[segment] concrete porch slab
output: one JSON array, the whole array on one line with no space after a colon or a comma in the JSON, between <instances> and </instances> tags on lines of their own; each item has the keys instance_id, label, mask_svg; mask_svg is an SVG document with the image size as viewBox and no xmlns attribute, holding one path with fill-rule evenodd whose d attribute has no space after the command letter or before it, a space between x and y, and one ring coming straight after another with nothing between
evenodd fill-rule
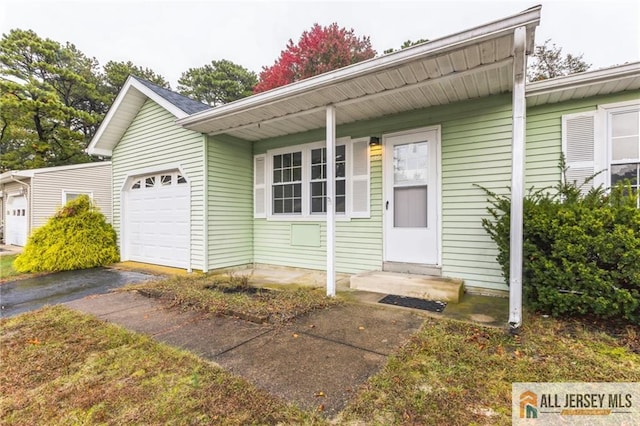
<instances>
[{"instance_id":1,"label":"concrete porch slab","mask_svg":"<svg viewBox=\"0 0 640 426\"><path fill-rule=\"evenodd\" d=\"M256 265L256 268L235 271L234 273L249 276L250 283L264 287L270 287L282 285L291 285L293 284L316 287L326 287L326 271L274 266L270 265ZM349 288L349 274L336 274L336 285L337 289L345 289Z\"/></svg>"},{"instance_id":2,"label":"concrete porch slab","mask_svg":"<svg viewBox=\"0 0 640 426\"><path fill-rule=\"evenodd\" d=\"M458 303L464 293L464 286L462 280L422 275L411 274L382 271L375 271L357 274L350 277L350 285L352 289L362 290L371 292L421 298L431 300L436 300L445 301L451 303Z\"/></svg>"}]
</instances>

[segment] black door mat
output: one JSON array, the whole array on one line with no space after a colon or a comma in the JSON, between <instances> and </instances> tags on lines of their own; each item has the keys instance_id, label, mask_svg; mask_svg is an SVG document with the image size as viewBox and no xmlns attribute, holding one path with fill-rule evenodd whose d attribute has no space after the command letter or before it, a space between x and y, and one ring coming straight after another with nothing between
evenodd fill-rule
<instances>
[{"instance_id":1,"label":"black door mat","mask_svg":"<svg viewBox=\"0 0 640 426\"><path fill-rule=\"evenodd\" d=\"M445 308L447 304L445 302L429 300L411 297L392 295L388 295L378 301L380 303L399 306L441 313Z\"/></svg>"}]
</instances>

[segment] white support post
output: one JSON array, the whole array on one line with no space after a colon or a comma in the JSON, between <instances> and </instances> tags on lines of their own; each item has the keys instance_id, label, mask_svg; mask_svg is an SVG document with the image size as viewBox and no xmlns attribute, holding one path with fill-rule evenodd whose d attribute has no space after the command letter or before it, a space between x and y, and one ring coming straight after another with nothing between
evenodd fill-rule
<instances>
[{"instance_id":1,"label":"white support post","mask_svg":"<svg viewBox=\"0 0 640 426\"><path fill-rule=\"evenodd\" d=\"M327 249L326 272L326 286L327 296L333 297L336 293L335 272L335 206L334 202L335 184L335 153L336 129L335 106L329 105L326 109L326 243Z\"/></svg>"},{"instance_id":2,"label":"white support post","mask_svg":"<svg viewBox=\"0 0 640 426\"><path fill-rule=\"evenodd\" d=\"M522 323L522 280L523 258L523 216L524 194L525 150L525 118L526 108L525 89L526 67L526 26L516 28L514 32L513 94L512 151L511 212L510 217L510 235L509 324L511 331L517 331Z\"/></svg>"}]
</instances>

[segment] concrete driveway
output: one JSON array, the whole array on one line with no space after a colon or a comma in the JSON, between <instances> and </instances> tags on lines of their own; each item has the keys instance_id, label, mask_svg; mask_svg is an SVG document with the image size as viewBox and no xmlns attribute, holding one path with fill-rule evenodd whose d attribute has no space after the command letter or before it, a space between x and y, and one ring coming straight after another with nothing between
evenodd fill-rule
<instances>
[{"instance_id":1,"label":"concrete driveway","mask_svg":"<svg viewBox=\"0 0 640 426\"><path fill-rule=\"evenodd\" d=\"M63 303L91 295L105 293L129 283L138 282L154 278L154 276L142 273L103 268L94 268L85 270L61 272L9 282L0 285L0 318L12 316L37 309L43 306Z\"/></svg>"}]
</instances>

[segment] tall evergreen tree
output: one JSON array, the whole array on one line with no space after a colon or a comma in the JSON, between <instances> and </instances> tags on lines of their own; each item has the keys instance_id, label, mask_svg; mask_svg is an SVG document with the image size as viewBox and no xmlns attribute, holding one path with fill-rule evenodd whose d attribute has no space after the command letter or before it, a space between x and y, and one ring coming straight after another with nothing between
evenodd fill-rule
<instances>
[{"instance_id":1,"label":"tall evergreen tree","mask_svg":"<svg viewBox=\"0 0 640 426\"><path fill-rule=\"evenodd\" d=\"M0 39L0 155L0 170L41 167L86 162L92 160L84 151L87 142L94 134L107 107L108 101L100 89L101 83L97 70L98 64L94 58L89 58L70 43L63 45L53 40L40 38L34 31L14 29Z\"/></svg>"}]
</instances>

